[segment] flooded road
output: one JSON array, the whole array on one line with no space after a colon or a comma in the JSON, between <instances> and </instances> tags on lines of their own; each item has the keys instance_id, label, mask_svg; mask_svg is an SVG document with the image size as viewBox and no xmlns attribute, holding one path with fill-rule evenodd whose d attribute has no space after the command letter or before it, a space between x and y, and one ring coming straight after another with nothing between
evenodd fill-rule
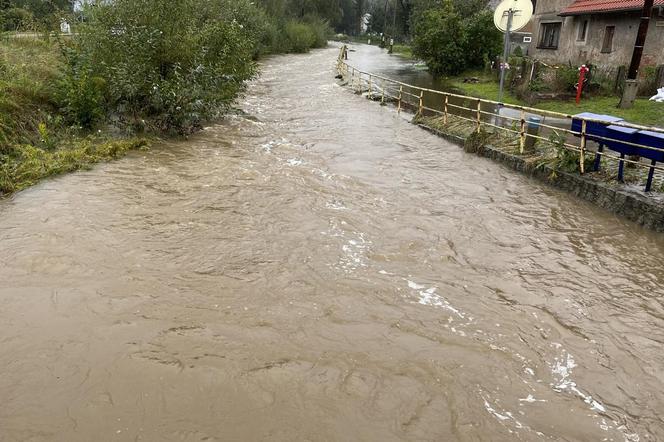
<instances>
[{"instance_id":1,"label":"flooded road","mask_svg":"<svg viewBox=\"0 0 664 442\"><path fill-rule=\"evenodd\" d=\"M483 440L664 441L664 238L452 145L407 122L390 107L380 107L334 83L336 47L303 56L284 56L269 60L241 103L244 116L230 117L186 141L164 143L111 164L49 181L0 202L0 441L394 440Z\"/></svg>"}]
</instances>

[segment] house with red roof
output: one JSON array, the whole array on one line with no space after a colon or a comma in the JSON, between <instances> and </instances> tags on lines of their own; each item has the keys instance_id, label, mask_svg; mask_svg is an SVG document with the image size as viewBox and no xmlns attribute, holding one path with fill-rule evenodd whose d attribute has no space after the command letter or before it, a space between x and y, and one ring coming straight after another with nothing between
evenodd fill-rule
<instances>
[{"instance_id":1,"label":"house with red roof","mask_svg":"<svg viewBox=\"0 0 664 442\"><path fill-rule=\"evenodd\" d=\"M543 61L553 63L591 64L607 67L617 67L623 65L629 65L634 47L644 0L536 0L533 20L534 32L529 55ZM654 66L664 64L664 0L655 0L655 5L648 32L641 66Z\"/></svg>"}]
</instances>

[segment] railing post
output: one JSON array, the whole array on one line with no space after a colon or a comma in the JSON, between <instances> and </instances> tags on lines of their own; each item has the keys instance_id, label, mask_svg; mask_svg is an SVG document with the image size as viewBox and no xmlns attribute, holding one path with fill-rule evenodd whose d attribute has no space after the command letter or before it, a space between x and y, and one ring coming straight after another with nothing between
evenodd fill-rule
<instances>
[{"instance_id":1,"label":"railing post","mask_svg":"<svg viewBox=\"0 0 664 442\"><path fill-rule=\"evenodd\" d=\"M400 115L402 104L402 99L403 89L403 85L400 85L398 100L398 112Z\"/></svg>"},{"instance_id":2,"label":"railing post","mask_svg":"<svg viewBox=\"0 0 664 442\"><path fill-rule=\"evenodd\" d=\"M477 133L480 133L481 131L481 101L482 100L478 99L477 104Z\"/></svg>"},{"instance_id":3,"label":"railing post","mask_svg":"<svg viewBox=\"0 0 664 442\"><path fill-rule=\"evenodd\" d=\"M385 81L383 78L382 82L381 97L381 104L384 104L385 102Z\"/></svg>"},{"instance_id":4,"label":"railing post","mask_svg":"<svg viewBox=\"0 0 664 442\"><path fill-rule=\"evenodd\" d=\"M445 95L444 110L444 124L447 125L448 123L448 113L449 95L447 94Z\"/></svg>"},{"instance_id":5,"label":"railing post","mask_svg":"<svg viewBox=\"0 0 664 442\"><path fill-rule=\"evenodd\" d=\"M522 108L521 112L520 127L520 154L523 154L525 149L526 138L525 127L525 112Z\"/></svg>"},{"instance_id":6,"label":"railing post","mask_svg":"<svg viewBox=\"0 0 664 442\"><path fill-rule=\"evenodd\" d=\"M419 99L419 103L418 116L422 116L423 114L423 98L424 90L421 90L420 96Z\"/></svg>"},{"instance_id":7,"label":"railing post","mask_svg":"<svg viewBox=\"0 0 664 442\"><path fill-rule=\"evenodd\" d=\"M581 144L580 142L580 160L579 158L580 173L583 174L585 173L585 154L587 138L586 139L587 126L587 122L584 118L582 121Z\"/></svg>"},{"instance_id":8,"label":"railing post","mask_svg":"<svg viewBox=\"0 0 664 442\"><path fill-rule=\"evenodd\" d=\"M372 92L373 90L373 83L372 76L373 75L369 74L369 85L368 98L371 100L373 96Z\"/></svg>"}]
</instances>

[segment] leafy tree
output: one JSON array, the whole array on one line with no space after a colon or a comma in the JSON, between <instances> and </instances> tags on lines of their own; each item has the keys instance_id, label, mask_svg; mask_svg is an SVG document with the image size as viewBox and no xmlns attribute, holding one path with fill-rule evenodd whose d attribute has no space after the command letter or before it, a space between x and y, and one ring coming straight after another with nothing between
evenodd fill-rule
<instances>
[{"instance_id":1,"label":"leafy tree","mask_svg":"<svg viewBox=\"0 0 664 442\"><path fill-rule=\"evenodd\" d=\"M442 7L429 9L419 12L415 20L413 46L413 52L424 59L432 73L437 75L444 74L455 74L463 71L466 67L462 35L463 27L459 15L454 8L451 1L446 1Z\"/></svg>"},{"instance_id":2,"label":"leafy tree","mask_svg":"<svg viewBox=\"0 0 664 442\"><path fill-rule=\"evenodd\" d=\"M463 30L465 54L465 61L468 68L482 67L491 59L498 55L502 52L503 44L503 34L495 28L492 11L487 9L481 9L463 20Z\"/></svg>"},{"instance_id":3,"label":"leafy tree","mask_svg":"<svg viewBox=\"0 0 664 442\"><path fill-rule=\"evenodd\" d=\"M485 61L500 53L502 35L493 26L491 12L485 8L473 10L464 7L459 9L454 5L462 0L421 0L413 16L413 47L414 53L422 58L427 64L432 72L437 75L449 74L454 75L471 68L481 67ZM486 5L486 1L479 1L474 2L476 6Z\"/></svg>"}]
</instances>

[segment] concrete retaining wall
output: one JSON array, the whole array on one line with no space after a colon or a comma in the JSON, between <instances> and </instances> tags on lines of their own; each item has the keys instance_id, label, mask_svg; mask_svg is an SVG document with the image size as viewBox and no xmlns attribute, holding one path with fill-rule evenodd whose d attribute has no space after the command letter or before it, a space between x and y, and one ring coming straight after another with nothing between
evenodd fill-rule
<instances>
[{"instance_id":1,"label":"concrete retaining wall","mask_svg":"<svg viewBox=\"0 0 664 442\"><path fill-rule=\"evenodd\" d=\"M477 154L484 157L490 158L515 170L534 177L551 185L569 192L581 198L650 229L660 232L664 232L664 198L642 195L612 186L590 178L575 174L557 171L547 166L537 167L527 161L523 157L503 152L489 145L480 150ZM421 127L460 146L464 145L465 139L461 137L444 133L421 123L416 123Z\"/></svg>"}]
</instances>

